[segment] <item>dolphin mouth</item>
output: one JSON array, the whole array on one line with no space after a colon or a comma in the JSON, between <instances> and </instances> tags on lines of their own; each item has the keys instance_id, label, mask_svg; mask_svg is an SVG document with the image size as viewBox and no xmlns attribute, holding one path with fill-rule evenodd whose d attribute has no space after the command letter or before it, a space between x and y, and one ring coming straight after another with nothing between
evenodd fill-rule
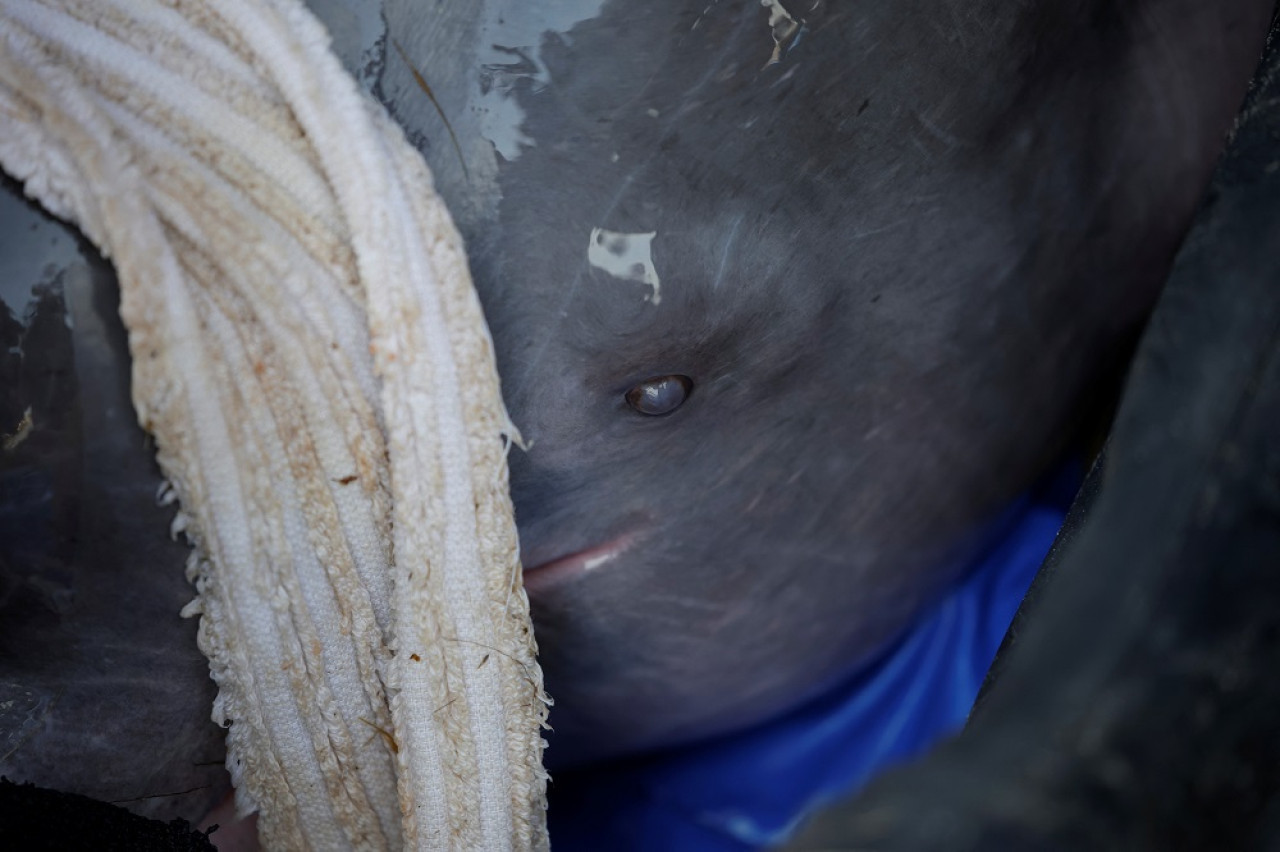
<instances>
[{"instance_id":1,"label":"dolphin mouth","mask_svg":"<svg viewBox=\"0 0 1280 852\"><path fill-rule=\"evenodd\" d=\"M564 583L595 572L612 563L632 548L637 536L635 532L626 532L599 545L554 558L524 569L524 583L527 590L532 591Z\"/></svg>"}]
</instances>

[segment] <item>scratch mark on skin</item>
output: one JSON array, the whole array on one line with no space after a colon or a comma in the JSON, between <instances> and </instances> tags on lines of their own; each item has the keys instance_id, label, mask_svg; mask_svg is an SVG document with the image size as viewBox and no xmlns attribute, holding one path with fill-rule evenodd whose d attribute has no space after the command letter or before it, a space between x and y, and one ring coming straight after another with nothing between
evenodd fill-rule
<instances>
[{"instance_id":1,"label":"scratch mark on skin","mask_svg":"<svg viewBox=\"0 0 1280 852\"><path fill-rule=\"evenodd\" d=\"M201 785L186 790L155 794L150 794L127 799L115 800L110 800L110 804L117 805L145 801L153 799L175 797L189 794L198 791L208 789L210 785Z\"/></svg>"},{"instance_id":2,"label":"scratch mark on skin","mask_svg":"<svg viewBox=\"0 0 1280 852\"><path fill-rule=\"evenodd\" d=\"M880 234L901 227L910 223L912 219L903 219L875 228L858 231L847 235L846 239L861 239Z\"/></svg>"},{"instance_id":3,"label":"scratch mark on skin","mask_svg":"<svg viewBox=\"0 0 1280 852\"><path fill-rule=\"evenodd\" d=\"M470 184L470 176L466 161L454 130L432 90L416 67L409 59L403 49L393 37L391 42L397 52L410 71L416 83L427 96L444 124L460 162L465 180Z\"/></svg>"},{"instance_id":4,"label":"scratch mark on skin","mask_svg":"<svg viewBox=\"0 0 1280 852\"><path fill-rule=\"evenodd\" d=\"M719 289L721 283L727 266L727 261L736 238L739 229L745 217L745 214L740 214L736 218L725 242L722 252L716 275L713 282L713 289Z\"/></svg>"},{"instance_id":5,"label":"scratch mark on skin","mask_svg":"<svg viewBox=\"0 0 1280 852\"><path fill-rule=\"evenodd\" d=\"M942 128L930 119L924 113L916 112L915 117L928 133L951 149L972 147L971 143L967 142Z\"/></svg>"},{"instance_id":6,"label":"scratch mark on skin","mask_svg":"<svg viewBox=\"0 0 1280 852\"><path fill-rule=\"evenodd\" d=\"M786 82L793 77L797 69L798 65L793 65L769 86L772 89Z\"/></svg>"},{"instance_id":7,"label":"scratch mark on skin","mask_svg":"<svg viewBox=\"0 0 1280 852\"><path fill-rule=\"evenodd\" d=\"M747 451L742 453L732 464L722 467L719 477L707 486L706 493L709 497L724 487L733 487L737 478L745 470L749 469L757 463L760 457L766 454L770 448L763 444L758 444Z\"/></svg>"},{"instance_id":8,"label":"scratch mark on skin","mask_svg":"<svg viewBox=\"0 0 1280 852\"><path fill-rule=\"evenodd\" d=\"M652 600L656 603L663 603L667 605L667 618L671 620L679 620L683 615L675 610L692 611L697 611L715 614L724 612L728 606L724 603L700 600L693 598L674 595L653 595Z\"/></svg>"},{"instance_id":9,"label":"scratch mark on skin","mask_svg":"<svg viewBox=\"0 0 1280 852\"><path fill-rule=\"evenodd\" d=\"M701 21L719 2L719 0L712 0L712 2L708 3L696 19L690 28L690 32L695 31Z\"/></svg>"}]
</instances>

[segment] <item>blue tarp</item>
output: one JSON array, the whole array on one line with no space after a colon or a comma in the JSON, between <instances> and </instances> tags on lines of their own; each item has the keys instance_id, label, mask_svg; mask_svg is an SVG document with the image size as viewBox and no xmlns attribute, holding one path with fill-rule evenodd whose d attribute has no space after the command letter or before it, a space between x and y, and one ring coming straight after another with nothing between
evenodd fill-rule
<instances>
[{"instance_id":1,"label":"blue tarp","mask_svg":"<svg viewBox=\"0 0 1280 852\"><path fill-rule=\"evenodd\" d=\"M1074 466L1011 506L994 526L993 544L976 560L962 581L881 657L839 689L779 719L740 734L642 760L556 775L551 786L550 830L556 852L605 849L716 852L739 852L781 842L813 809L855 791L881 769L910 758L962 726L1010 622L1058 530L1079 481L1078 466Z\"/></svg>"}]
</instances>

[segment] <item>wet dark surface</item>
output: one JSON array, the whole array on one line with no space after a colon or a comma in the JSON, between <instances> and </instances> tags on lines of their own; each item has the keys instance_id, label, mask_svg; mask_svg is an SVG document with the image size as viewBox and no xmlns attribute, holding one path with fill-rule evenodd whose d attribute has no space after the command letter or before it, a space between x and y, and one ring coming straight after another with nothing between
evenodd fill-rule
<instances>
[{"instance_id":1,"label":"wet dark surface","mask_svg":"<svg viewBox=\"0 0 1280 852\"><path fill-rule=\"evenodd\" d=\"M1280 161L1280 46L1274 40L1232 147L1223 161L1139 350L1108 446L1011 632L966 732L919 765L889 774L866 794L819 817L793 848L905 850L1130 850L1277 849L1280 843L1280 536Z\"/></svg>"},{"instance_id":2,"label":"wet dark surface","mask_svg":"<svg viewBox=\"0 0 1280 852\"><path fill-rule=\"evenodd\" d=\"M0 457L0 773L16 779L50 779L66 790L125 804L137 812L158 817L199 812L224 791L221 732L208 718L214 694L206 662L195 646L196 623L177 614L194 595L182 572L188 550L166 534L173 509L156 505L161 479L147 438L135 422L129 397L127 339L118 315L118 291L112 268L71 230L42 216L5 183L0 201L0 295L0 352L0 430L9 436ZM28 411L30 426L21 440L16 435Z\"/></svg>"}]
</instances>

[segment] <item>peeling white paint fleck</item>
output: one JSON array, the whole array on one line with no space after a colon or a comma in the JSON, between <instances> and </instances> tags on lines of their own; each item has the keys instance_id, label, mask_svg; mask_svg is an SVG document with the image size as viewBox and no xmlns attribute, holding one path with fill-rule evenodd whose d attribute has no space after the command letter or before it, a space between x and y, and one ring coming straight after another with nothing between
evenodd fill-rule
<instances>
[{"instance_id":1,"label":"peeling white paint fleck","mask_svg":"<svg viewBox=\"0 0 1280 852\"><path fill-rule=\"evenodd\" d=\"M783 6L780 0L760 0L761 6L769 10L768 24L774 44L771 56L765 67L772 65L780 61L783 44L799 29L800 25L796 20Z\"/></svg>"},{"instance_id":2,"label":"peeling white paint fleck","mask_svg":"<svg viewBox=\"0 0 1280 852\"><path fill-rule=\"evenodd\" d=\"M0 232L0 255L3 265L0 269L0 313L7 306L14 318L25 325L30 319L29 309L39 296L32 291L36 285L50 282L52 271L82 260L73 234L65 224L45 218L18 193L6 193L0 197L0 218L6 225Z\"/></svg>"},{"instance_id":3,"label":"peeling white paint fleck","mask_svg":"<svg viewBox=\"0 0 1280 852\"><path fill-rule=\"evenodd\" d=\"M479 112L480 132L508 162L517 159L522 148L535 146L535 141L523 131L524 111L515 99L514 88L520 79L530 79L538 91L552 84L550 72L541 57L542 45L546 35L553 33L566 40L568 31L579 23L599 16L605 0L558 0L548 3L500 2L488 1L484 5L479 27L479 75L476 81L478 91L474 101Z\"/></svg>"},{"instance_id":4,"label":"peeling white paint fleck","mask_svg":"<svg viewBox=\"0 0 1280 852\"><path fill-rule=\"evenodd\" d=\"M641 282L651 287L651 291L645 298L656 306L661 301L660 280L652 258L652 242L658 232L634 233L615 232L599 228L592 228L590 235L587 256L588 263L620 280Z\"/></svg>"}]
</instances>

